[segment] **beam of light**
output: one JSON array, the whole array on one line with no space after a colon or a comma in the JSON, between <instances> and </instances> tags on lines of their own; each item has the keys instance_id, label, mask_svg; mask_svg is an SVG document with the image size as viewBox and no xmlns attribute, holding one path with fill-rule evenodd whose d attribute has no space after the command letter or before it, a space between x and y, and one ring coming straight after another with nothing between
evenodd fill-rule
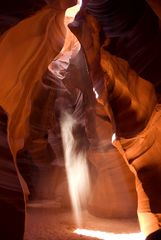
<instances>
[{"instance_id":1,"label":"beam of light","mask_svg":"<svg viewBox=\"0 0 161 240\"><path fill-rule=\"evenodd\" d=\"M86 158L86 154L80 150L79 152L76 152L75 146L76 146L75 140L72 131L76 124L76 120L70 115L68 113L64 113L61 119L61 130L63 145L64 150L65 162L67 177L70 196L73 209L74 216L77 226L81 227L82 221L82 206L83 206L87 203L87 199L89 195L90 189L90 181L87 162Z\"/></svg>"},{"instance_id":2,"label":"beam of light","mask_svg":"<svg viewBox=\"0 0 161 240\"><path fill-rule=\"evenodd\" d=\"M79 3L77 5L67 9L65 13L65 16L72 17L74 18L78 11L79 11L82 4L82 1L81 0L77 2Z\"/></svg>"},{"instance_id":3,"label":"beam of light","mask_svg":"<svg viewBox=\"0 0 161 240\"><path fill-rule=\"evenodd\" d=\"M74 233L85 236L92 237L97 238L95 239L108 240L145 240L145 236L141 233L132 233L124 234L126 233L118 234L105 232L99 231L90 230L86 229L76 229L74 232Z\"/></svg>"}]
</instances>

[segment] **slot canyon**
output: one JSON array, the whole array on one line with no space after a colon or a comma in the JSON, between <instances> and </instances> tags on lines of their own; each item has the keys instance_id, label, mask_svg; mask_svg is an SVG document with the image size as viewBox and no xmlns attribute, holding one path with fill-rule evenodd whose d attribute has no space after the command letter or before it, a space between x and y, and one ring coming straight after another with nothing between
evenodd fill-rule
<instances>
[{"instance_id":1,"label":"slot canyon","mask_svg":"<svg viewBox=\"0 0 161 240\"><path fill-rule=\"evenodd\" d=\"M161 107L161 4L160 0L32 0L2 0L0 4L0 81L2 88L0 92L0 240L92 240L96 239L109 240L161 240Z\"/></svg>"}]
</instances>

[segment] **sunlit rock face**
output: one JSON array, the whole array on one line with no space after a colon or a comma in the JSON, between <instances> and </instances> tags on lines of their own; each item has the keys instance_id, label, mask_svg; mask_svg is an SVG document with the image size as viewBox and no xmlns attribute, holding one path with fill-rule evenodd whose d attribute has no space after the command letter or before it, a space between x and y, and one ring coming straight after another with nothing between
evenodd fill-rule
<instances>
[{"instance_id":1,"label":"sunlit rock face","mask_svg":"<svg viewBox=\"0 0 161 240\"><path fill-rule=\"evenodd\" d=\"M118 93L121 88L122 82L119 81L123 78L118 78L118 85L115 81L115 86L109 100L109 103L113 103L113 97L116 105L111 104L113 111L113 115L115 120L118 137L114 144L121 151L121 145L122 147L122 151L124 151L125 155L123 155L130 165L131 169L135 175L137 180L136 184L138 196L138 215L140 219L141 227L146 234L159 228L159 220L156 214L160 215L160 203L157 201L160 197L160 185L161 181L160 176L160 157L160 148L156 148L156 145L160 144L160 137L157 138L156 133L157 130L158 136L160 131L158 127L160 120L160 105L157 105L157 103L154 90L152 85L140 78L138 84L135 84L136 89L140 84L140 89L142 88L142 94L138 95L138 102L139 100L139 95L142 100L142 106L145 106L143 111L140 115L141 107L134 104L133 95L133 90L130 86L130 70L128 76L129 83L131 104L127 109L121 108L123 106L123 102L121 100L129 98L127 91L120 91L120 96ZM126 130L126 128L122 135L119 127L121 123L122 126L127 123L129 127L130 125L131 110L135 114L136 118L132 114L134 122L133 125L136 126L144 126L144 128L138 131L138 134L126 137ZM118 122L119 116L123 117L125 113L127 118L126 122L120 122ZM103 63L103 69L105 67L104 63L109 61L104 59L102 55ZM115 108L119 111L116 118L115 115ZM114 64L112 69L118 71L117 67ZM135 80L135 74L132 74L133 84ZM138 120L140 116L143 120L143 122ZM149 215L149 209L153 214ZM119 110L117 107L120 103L120 107ZM148 224L145 223L147 217ZM120 61L119 68L122 66ZM115 64L117 60L120 60L115 58ZM106 68L107 72L110 68ZM115 76L119 77L119 73ZM149 104L149 97L151 101ZM137 93L137 90L134 92ZM128 127L127 131L129 131Z\"/></svg>"},{"instance_id":2,"label":"sunlit rock face","mask_svg":"<svg viewBox=\"0 0 161 240\"><path fill-rule=\"evenodd\" d=\"M25 219L25 204L24 200L28 198L28 189L26 184L20 174L16 162L18 156L20 169L27 165L32 173L31 164L22 164L21 160L25 159L30 161L31 156L23 147L28 135L28 118L31 110L32 100L37 82L41 80L49 64L60 51L63 46L66 32L64 24L64 17L65 9L54 9L54 6L44 8L40 11L34 14L33 13L43 6L43 4L33 11L29 11L27 15L19 16L14 10L19 9L18 7L12 8L12 3L8 5L4 3L7 9L10 8L11 12L7 10L3 12L3 8L0 9L4 15L1 19L0 27L3 33L5 34L1 35L0 44L1 58L3 54L3 63L1 66L1 83L3 86L3 90L0 95L0 105L4 111L0 116L1 120L6 113L8 121L4 122L5 126L5 130L1 134L1 146L4 156L1 155L2 164L5 158L4 168L2 168L1 181L1 195L0 199L1 203L1 225L0 234L3 239L23 239ZM14 17L11 13L12 9L15 15ZM20 149L22 152L17 154ZM20 10L21 14L23 11L21 8ZM4 14L9 14L9 17ZM31 17L25 18L30 15Z\"/></svg>"},{"instance_id":3,"label":"sunlit rock face","mask_svg":"<svg viewBox=\"0 0 161 240\"><path fill-rule=\"evenodd\" d=\"M88 150L88 158L94 167L95 171L92 175L93 179L93 184L92 193L89 200L89 211L93 214L97 216L111 218L129 218L136 217L136 202L137 204L134 177L130 171L127 165L124 160L120 154L112 144L112 127L110 122L106 119L101 117L98 115L96 117L96 126L98 135L100 142L104 143L99 150ZM96 108L97 110L97 114L101 113L102 107L99 103Z\"/></svg>"}]
</instances>

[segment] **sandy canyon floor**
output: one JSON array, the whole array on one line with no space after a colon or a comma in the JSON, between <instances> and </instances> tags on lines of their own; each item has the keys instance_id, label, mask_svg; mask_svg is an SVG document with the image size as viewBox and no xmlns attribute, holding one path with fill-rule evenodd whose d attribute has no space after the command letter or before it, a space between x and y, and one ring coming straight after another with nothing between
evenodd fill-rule
<instances>
[{"instance_id":1,"label":"sandy canyon floor","mask_svg":"<svg viewBox=\"0 0 161 240\"><path fill-rule=\"evenodd\" d=\"M111 240L122 240L120 239L129 240L133 240L135 239L140 240L144 240L144 237L140 233L139 225L137 219L110 219L98 218L93 216L86 211L83 212L83 222L81 228L84 229L106 232L107 234L101 235L97 232L97 236L93 237L89 237L79 234L74 233L74 231L77 227L74 221L73 215L71 211L67 210L61 208L55 203L48 202L42 203L37 202L29 205L27 209L26 229L25 234L25 240L90 240L94 239Z\"/></svg>"}]
</instances>

